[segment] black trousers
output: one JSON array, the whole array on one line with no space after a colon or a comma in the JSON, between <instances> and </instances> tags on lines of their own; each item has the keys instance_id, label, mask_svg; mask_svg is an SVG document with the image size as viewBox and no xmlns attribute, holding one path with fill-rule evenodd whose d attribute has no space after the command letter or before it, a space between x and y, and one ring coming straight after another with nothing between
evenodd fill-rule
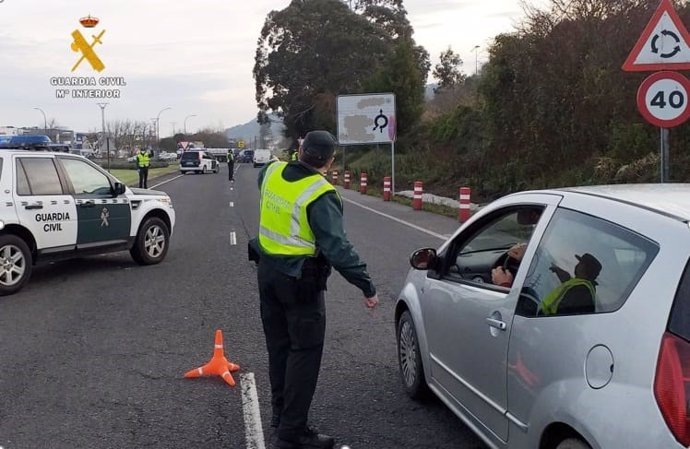
<instances>
[{"instance_id":1,"label":"black trousers","mask_svg":"<svg viewBox=\"0 0 690 449\"><path fill-rule=\"evenodd\" d=\"M269 358L269 375L271 384L273 419L279 421L278 438L289 441L296 440L304 431L307 424L309 410L315 390L320 369L324 341L326 320L324 291L317 288L314 283L296 279L280 273L268 264L260 261L258 267L258 278L261 307L261 315Z\"/></svg>"},{"instance_id":2,"label":"black trousers","mask_svg":"<svg viewBox=\"0 0 690 449\"><path fill-rule=\"evenodd\" d=\"M234 178L234 162L228 162L227 165L228 165L229 175L229 180L233 180Z\"/></svg>"},{"instance_id":3,"label":"black trousers","mask_svg":"<svg viewBox=\"0 0 690 449\"><path fill-rule=\"evenodd\" d=\"M139 174L139 188L147 188L148 168L149 167L140 167L138 168Z\"/></svg>"}]
</instances>

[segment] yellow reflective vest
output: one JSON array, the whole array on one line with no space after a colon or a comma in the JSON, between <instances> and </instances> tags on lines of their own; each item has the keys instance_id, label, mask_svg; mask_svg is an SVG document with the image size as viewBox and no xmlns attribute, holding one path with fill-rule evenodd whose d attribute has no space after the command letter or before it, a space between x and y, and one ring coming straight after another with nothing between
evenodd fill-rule
<instances>
[{"instance_id":1,"label":"yellow reflective vest","mask_svg":"<svg viewBox=\"0 0 690 449\"><path fill-rule=\"evenodd\" d=\"M230 150L227 154L227 161L230 162L234 162L234 153L231 151Z\"/></svg>"},{"instance_id":2,"label":"yellow reflective vest","mask_svg":"<svg viewBox=\"0 0 690 449\"><path fill-rule=\"evenodd\" d=\"M150 163L150 157L148 153L141 153L141 152L137 154L136 158L138 167L149 167Z\"/></svg>"},{"instance_id":3,"label":"yellow reflective vest","mask_svg":"<svg viewBox=\"0 0 690 449\"><path fill-rule=\"evenodd\" d=\"M307 209L310 204L325 193L336 190L322 175L318 174L311 175L297 181L289 182L283 179L283 172L288 163L285 162L274 162L267 167L261 188L261 196L259 234L259 242L263 251L270 255L307 256L316 256L315 238L308 221Z\"/></svg>"},{"instance_id":4,"label":"yellow reflective vest","mask_svg":"<svg viewBox=\"0 0 690 449\"><path fill-rule=\"evenodd\" d=\"M595 296L595 290L591 281L579 278L571 278L557 287L547 295L540 306L540 313L543 315L555 315L561 302L569 290L578 286L584 286L588 288L594 300Z\"/></svg>"}]
</instances>

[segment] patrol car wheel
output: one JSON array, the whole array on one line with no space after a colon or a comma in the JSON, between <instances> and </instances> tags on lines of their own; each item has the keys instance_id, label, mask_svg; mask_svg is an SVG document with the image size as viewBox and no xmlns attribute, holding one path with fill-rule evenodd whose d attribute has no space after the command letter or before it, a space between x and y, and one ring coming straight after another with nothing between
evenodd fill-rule
<instances>
[{"instance_id":1,"label":"patrol car wheel","mask_svg":"<svg viewBox=\"0 0 690 449\"><path fill-rule=\"evenodd\" d=\"M24 240L14 235L4 235L0 237L0 296L12 294L20 290L31 276L33 262L31 252Z\"/></svg>"},{"instance_id":2,"label":"patrol car wheel","mask_svg":"<svg viewBox=\"0 0 690 449\"><path fill-rule=\"evenodd\" d=\"M205 165L202 169L201 173L204 174L208 173L207 172L207 169Z\"/></svg>"},{"instance_id":3,"label":"patrol car wheel","mask_svg":"<svg viewBox=\"0 0 690 449\"><path fill-rule=\"evenodd\" d=\"M138 263L142 265L150 265L159 263L164 259L168 249L169 243L169 231L167 226L160 218L154 217L150 217L140 226L134 246L131 248L130 253L133 259Z\"/></svg>"},{"instance_id":4,"label":"patrol car wheel","mask_svg":"<svg viewBox=\"0 0 690 449\"><path fill-rule=\"evenodd\" d=\"M555 449L591 449L589 445L578 439L570 438L561 442Z\"/></svg>"},{"instance_id":5,"label":"patrol car wheel","mask_svg":"<svg viewBox=\"0 0 690 449\"><path fill-rule=\"evenodd\" d=\"M397 338L399 370L405 391L412 399L421 399L427 396L428 390L424 374L419 344L413 320L409 311L404 311L399 319L397 329Z\"/></svg>"}]
</instances>

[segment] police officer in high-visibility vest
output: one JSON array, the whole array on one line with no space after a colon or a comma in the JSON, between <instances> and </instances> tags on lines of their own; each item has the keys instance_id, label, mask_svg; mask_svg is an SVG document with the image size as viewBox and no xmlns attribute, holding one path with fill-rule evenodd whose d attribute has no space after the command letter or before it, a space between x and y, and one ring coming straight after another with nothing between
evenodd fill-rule
<instances>
[{"instance_id":1,"label":"police officer in high-visibility vest","mask_svg":"<svg viewBox=\"0 0 690 449\"><path fill-rule=\"evenodd\" d=\"M348 281L362 291L366 308L375 308L378 303L378 295L364 264L346 236L343 227L343 205L338 191L324 178L334 159L336 140L328 131L311 131L305 138L297 161L269 163L260 173L258 181L261 192L259 234L250 244L250 260L258 260L258 278L262 321L267 344L272 398L272 427L276 428L273 448L286 449L309 448L333 448L334 438L319 433L307 425L308 413L319 375L325 332L325 298L326 282L332 266Z\"/></svg>"},{"instance_id":2,"label":"police officer in high-visibility vest","mask_svg":"<svg viewBox=\"0 0 690 449\"><path fill-rule=\"evenodd\" d=\"M150 164L150 155L146 152L145 148L142 147L136 157L137 168L139 173L139 188L147 188L147 184L148 172Z\"/></svg>"},{"instance_id":3,"label":"police officer in high-visibility vest","mask_svg":"<svg viewBox=\"0 0 690 449\"><path fill-rule=\"evenodd\" d=\"M539 314L548 316L553 315L595 313L596 280L602 269L601 263L590 252L585 254L575 256L578 261L575 267L573 277L565 270L555 265L550 266L550 270L556 274L562 283L548 294L542 301L539 308Z\"/></svg>"},{"instance_id":4,"label":"police officer in high-visibility vest","mask_svg":"<svg viewBox=\"0 0 690 449\"><path fill-rule=\"evenodd\" d=\"M229 149L227 153L227 162L229 174L229 181L234 181L234 153L232 149Z\"/></svg>"},{"instance_id":5,"label":"police officer in high-visibility vest","mask_svg":"<svg viewBox=\"0 0 690 449\"><path fill-rule=\"evenodd\" d=\"M297 161L298 159L298 150L294 150L296 151L293 151L290 157L290 160L293 161Z\"/></svg>"}]
</instances>

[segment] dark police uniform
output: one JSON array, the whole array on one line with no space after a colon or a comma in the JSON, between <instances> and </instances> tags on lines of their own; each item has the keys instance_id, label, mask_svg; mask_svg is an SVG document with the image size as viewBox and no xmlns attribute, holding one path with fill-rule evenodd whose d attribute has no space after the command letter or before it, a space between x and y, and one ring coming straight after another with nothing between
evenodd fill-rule
<instances>
[{"instance_id":1,"label":"dark police uniform","mask_svg":"<svg viewBox=\"0 0 690 449\"><path fill-rule=\"evenodd\" d=\"M232 181L234 180L234 152L230 149L227 154L227 162L229 173L229 180Z\"/></svg>"},{"instance_id":2,"label":"dark police uniform","mask_svg":"<svg viewBox=\"0 0 690 449\"><path fill-rule=\"evenodd\" d=\"M270 253L260 231L260 237L251 242L251 248L259 253L258 278L261 303L261 315L268 349L273 413L272 426L278 425L278 439L288 441L297 441L306 428L309 410L319 374L324 340L326 320L324 293L332 265L345 279L360 289L367 298L374 297L376 291L366 268L346 236L343 227L343 208L339 194L318 171L303 162L276 162L269 164L260 172L258 181L262 194L262 217L265 202L280 204L284 199L268 198L276 193L267 191L267 185L272 183L286 191L295 183L311 183L311 191L321 189L301 211L309 229L291 230L292 240L298 249L300 240L309 240L308 235L312 233L316 250L315 254L290 255ZM309 187L301 196L302 201L308 195ZM291 205L286 203L285 210L291 210ZM290 218L288 214L286 226L290 225ZM327 187L316 181L324 180Z\"/></svg>"}]
</instances>

